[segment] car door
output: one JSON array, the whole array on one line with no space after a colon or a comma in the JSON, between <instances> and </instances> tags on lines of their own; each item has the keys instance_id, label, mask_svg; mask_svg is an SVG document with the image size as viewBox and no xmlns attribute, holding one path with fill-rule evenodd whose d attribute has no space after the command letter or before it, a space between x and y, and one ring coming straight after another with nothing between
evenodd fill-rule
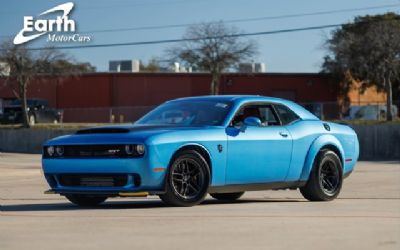
<instances>
[{"instance_id":1,"label":"car door","mask_svg":"<svg viewBox=\"0 0 400 250\"><path fill-rule=\"evenodd\" d=\"M226 184L252 184L257 183L280 182L285 180L290 164L292 149L292 139L287 129L282 126L272 105L264 103L258 104L251 104L243 106L235 116L230 127L227 128L228 139L227 154ZM263 126L248 126L244 129L239 129L243 124L244 119L249 116L255 116L262 121ZM245 112L251 109L251 112Z\"/></svg>"}]
</instances>

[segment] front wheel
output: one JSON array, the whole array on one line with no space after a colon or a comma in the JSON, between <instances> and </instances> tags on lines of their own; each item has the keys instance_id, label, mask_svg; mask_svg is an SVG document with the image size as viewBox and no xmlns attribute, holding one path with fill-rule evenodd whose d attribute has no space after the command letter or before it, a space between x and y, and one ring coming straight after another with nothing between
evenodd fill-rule
<instances>
[{"instance_id":1,"label":"front wheel","mask_svg":"<svg viewBox=\"0 0 400 250\"><path fill-rule=\"evenodd\" d=\"M202 202L207 194L210 180L210 170L207 161L196 151L192 150L188 150L177 153L169 169L168 175L166 178L166 193L159 196L166 204L174 206L191 206L196 205Z\"/></svg>"},{"instance_id":2,"label":"front wheel","mask_svg":"<svg viewBox=\"0 0 400 250\"><path fill-rule=\"evenodd\" d=\"M310 174L309 179L304 187L300 188L300 192L302 193L303 197L311 201L329 201L335 199L339 194L342 186L343 178L343 174L342 165L340 160L336 153L330 150L321 150L315 160L313 168Z\"/></svg>"},{"instance_id":3,"label":"front wheel","mask_svg":"<svg viewBox=\"0 0 400 250\"><path fill-rule=\"evenodd\" d=\"M90 206L95 206L103 202L107 199L107 197L101 196L94 196L84 195L73 194L69 195L64 196L71 202L77 205L85 207Z\"/></svg>"}]
</instances>

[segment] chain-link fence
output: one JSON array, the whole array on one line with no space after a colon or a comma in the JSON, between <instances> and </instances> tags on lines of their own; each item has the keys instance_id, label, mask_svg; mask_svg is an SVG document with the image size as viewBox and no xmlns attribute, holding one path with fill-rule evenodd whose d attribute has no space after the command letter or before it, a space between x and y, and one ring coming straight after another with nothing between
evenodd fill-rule
<instances>
[{"instance_id":1,"label":"chain-link fence","mask_svg":"<svg viewBox=\"0 0 400 250\"><path fill-rule=\"evenodd\" d=\"M382 120L386 119L387 111L386 102L361 102L353 103L350 105L345 106L340 104L336 102L313 102L311 103L299 103L304 107L311 112L320 118L324 120L343 120L341 119L350 120ZM393 117L399 117L399 113L400 101L393 101L392 112Z\"/></svg>"}]
</instances>

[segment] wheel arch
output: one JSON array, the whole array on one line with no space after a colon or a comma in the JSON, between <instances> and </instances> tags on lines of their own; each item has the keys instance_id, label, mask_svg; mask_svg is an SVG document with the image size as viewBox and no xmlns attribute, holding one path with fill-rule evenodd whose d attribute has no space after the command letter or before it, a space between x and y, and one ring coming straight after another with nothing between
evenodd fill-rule
<instances>
[{"instance_id":1,"label":"wheel arch","mask_svg":"<svg viewBox=\"0 0 400 250\"><path fill-rule=\"evenodd\" d=\"M316 158L318 154L321 150L327 149L331 150L337 154L341 162L342 166L343 169L344 167L344 151L342 146L340 142L337 138L332 135L322 135L316 139L311 145L306 157L300 179L302 181L307 181L311 172L313 166Z\"/></svg>"},{"instance_id":2,"label":"wheel arch","mask_svg":"<svg viewBox=\"0 0 400 250\"><path fill-rule=\"evenodd\" d=\"M200 144L194 143L190 143L192 144L187 144L183 145L177 149L171 157L169 163L169 165L170 167L175 158L177 154L183 151L189 150L193 150L199 153L206 161L209 167L210 173L210 181L212 178L212 163L210 153L207 149L207 148Z\"/></svg>"}]
</instances>

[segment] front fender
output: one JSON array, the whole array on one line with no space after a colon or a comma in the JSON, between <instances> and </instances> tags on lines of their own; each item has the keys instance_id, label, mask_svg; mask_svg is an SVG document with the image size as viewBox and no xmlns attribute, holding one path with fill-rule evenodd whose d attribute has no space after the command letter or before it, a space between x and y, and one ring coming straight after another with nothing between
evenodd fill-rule
<instances>
[{"instance_id":1,"label":"front fender","mask_svg":"<svg viewBox=\"0 0 400 250\"><path fill-rule=\"evenodd\" d=\"M338 139L332 135L322 135L315 139L311 145L306 157L300 179L302 181L307 181L309 177L311 171L314 164L315 159L319 151L325 146L333 146L338 149L340 153L339 157L340 157L342 164L343 167L344 165L344 151L342 146Z\"/></svg>"},{"instance_id":2,"label":"front fender","mask_svg":"<svg viewBox=\"0 0 400 250\"><path fill-rule=\"evenodd\" d=\"M226 158L227 144L225 130L223 129L204 130L204 131L199 130L196 133L182 132L171 133L167 135L161 135L153 137L147 140L146 143L152 151L148 153L151 154L152 164L156 166L164 168L167 170L171 160L171 158L177 151L183 147L192 146L201 147L209 156L211 164L211 168L212 178L211 185L225 185L225 176ZM219 149L221 147L221 152Z\"/></svg>"}]
</instances>

